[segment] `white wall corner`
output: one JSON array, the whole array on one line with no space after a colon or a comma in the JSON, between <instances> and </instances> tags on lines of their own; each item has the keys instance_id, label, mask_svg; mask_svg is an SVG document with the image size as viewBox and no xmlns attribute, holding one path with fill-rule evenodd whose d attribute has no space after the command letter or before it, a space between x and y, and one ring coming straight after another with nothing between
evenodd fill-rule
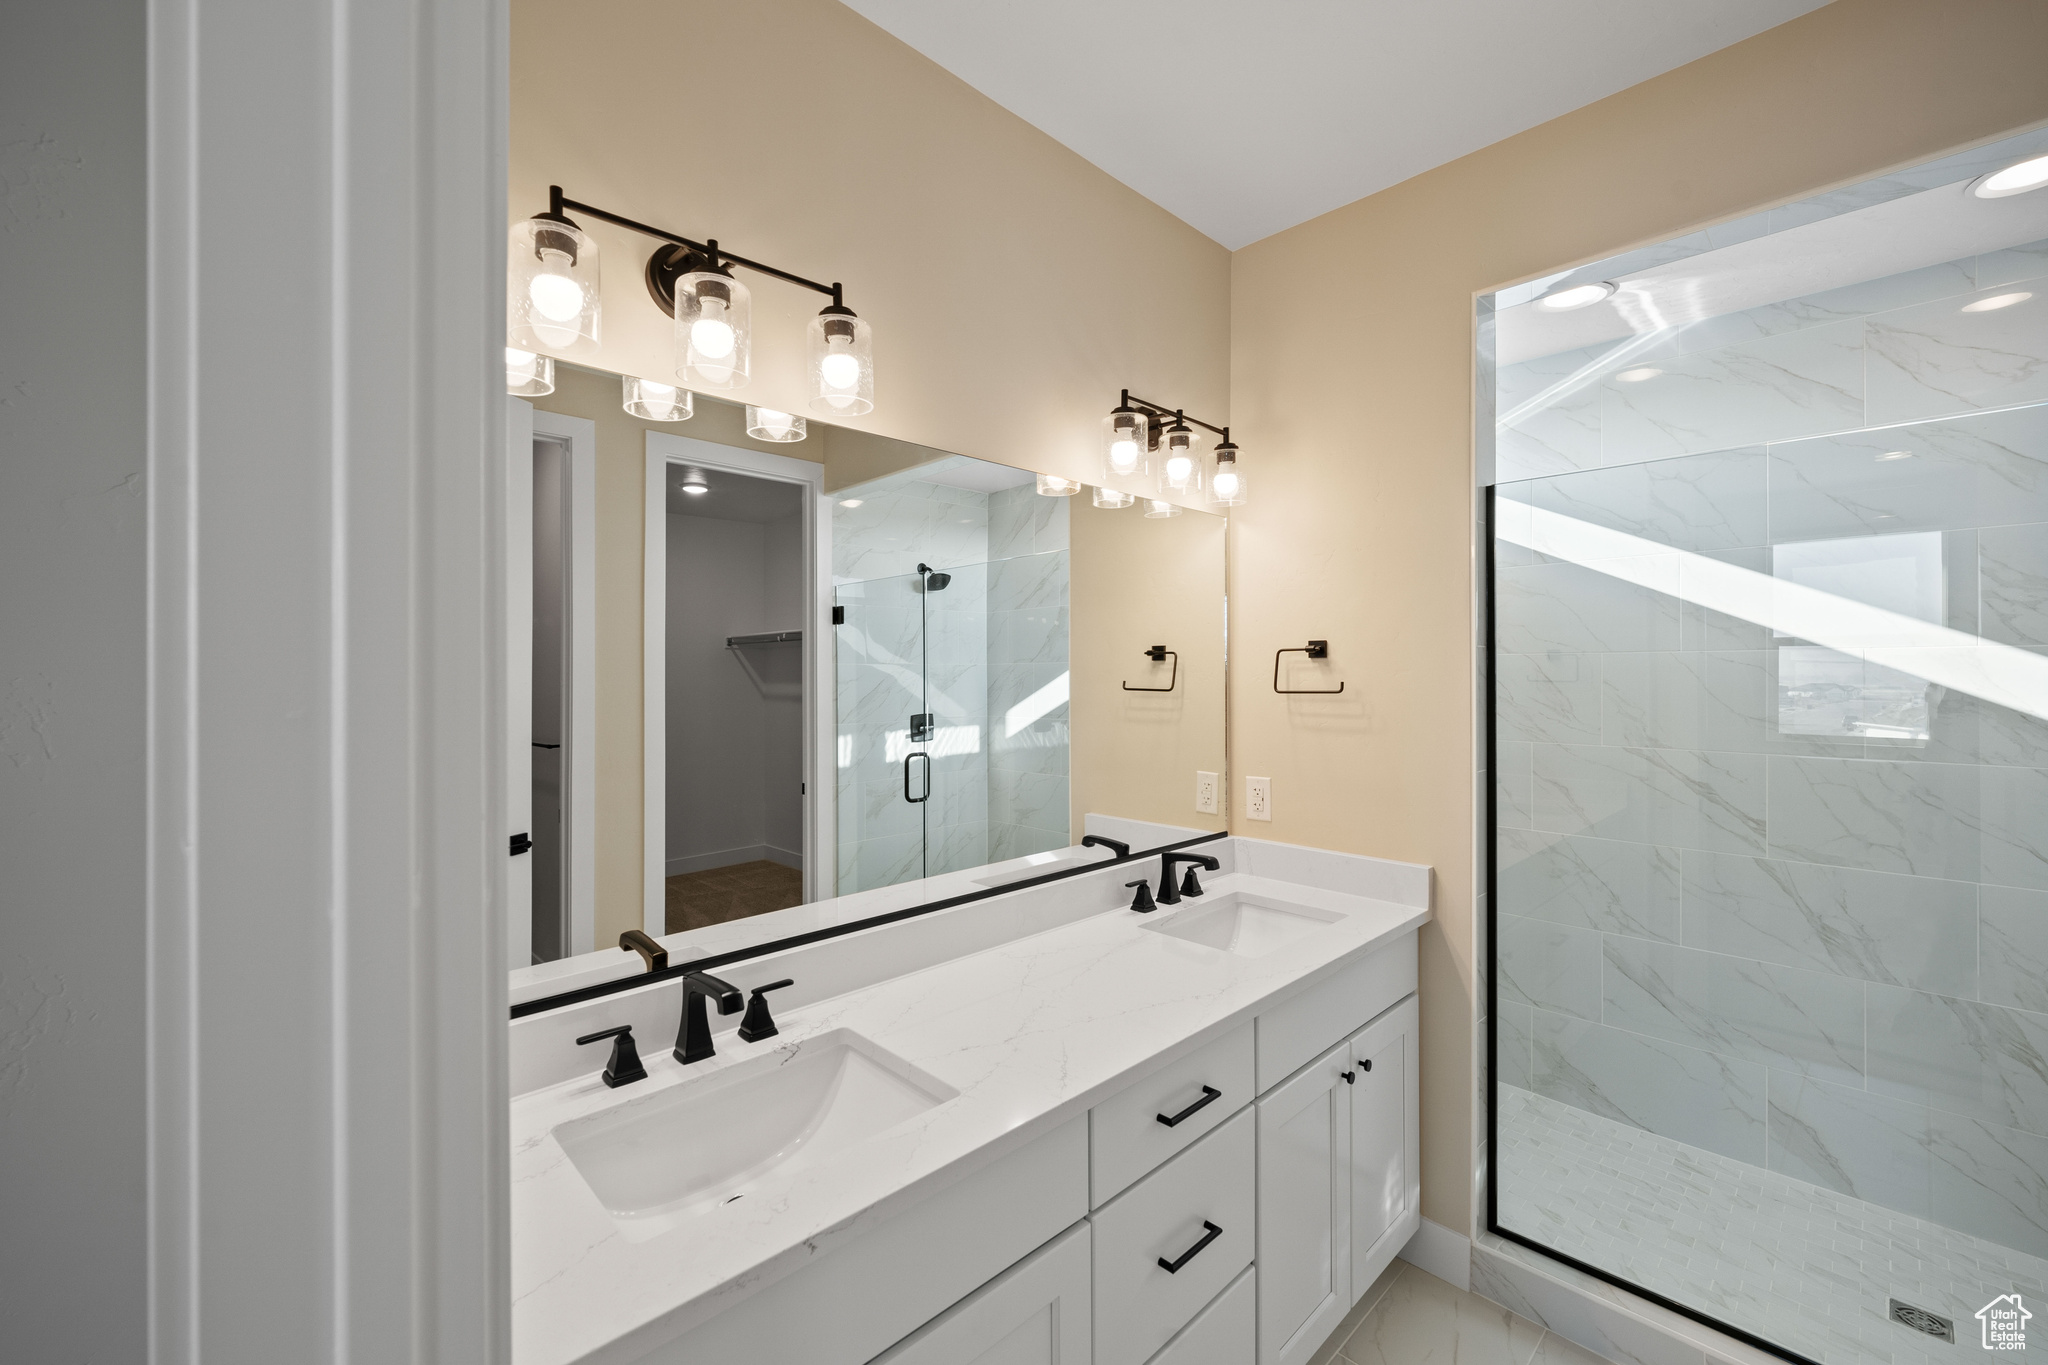
<instances>
[{"instance_id":1,"label":"white wall corner","mask_svg":"<svg viewBox=\"0 0 2048 1365\"><path fill-rule=\"evenodd\" d=\"M1463 1290L1471 1290L1472 1244L1470 1238L1423 1217L1417 1230L1398 1254L1399 1258Z\"/></svg>"}]
</instances>

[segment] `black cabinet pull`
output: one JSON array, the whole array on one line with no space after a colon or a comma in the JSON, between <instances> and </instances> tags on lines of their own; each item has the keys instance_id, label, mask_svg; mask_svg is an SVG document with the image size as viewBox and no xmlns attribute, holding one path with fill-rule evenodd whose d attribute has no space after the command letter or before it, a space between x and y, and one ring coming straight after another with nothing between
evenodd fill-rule
<instances>
[{"instance_id":1,"label":"black cabinet pull","mask_svg":"<svg viewBox=\"0 0 2048 1365\"><path fill-rule=\"evenodd\" d=\"M1220 1098L1221 1092L1213 1087L1204 1084L1201 1088L1203 1092L1202 1097L1171 1117L1163 1113L1155 1115L1157 1122L1170 1128L1176 1126L1215 1100Z\"/></svg>"},{"instance_id":2,"label":"black cabinet pull","mask_svg":"<svg viewBox=\"0 0 2048 1365\"><path fill-rule=\"evenodd\" d=\"M1220 1235L1224 1230L1212 1222L1204 1220L1205 1235L1177 1259L1170 1261L1163 1257L1158 1259L1158 1265L1170 1274L1176 1273Z\"/></svg>"},{"instance_id":3,"label":"black cabinet pull","mask_svg":"<svg viewBox=\"0 0 2048 1365\"><path fill-rule=\"evenodd\" d=\"M1372 1071L1373 1064L1371 1059L1363 1059L1358 1062L1359 1068L1366 1073Z\"/></svg>"},{"instance_id":4,"label":"black cabinet pull","mask_svg":"<svg viewBox=\"0 0 2048 1365\"><path fill-rule=\"evenodd\" d=\"M1355 1084L1356 1074L1352 1071L1340 1071L1343 1080L1348 1084Z\"/></svg>"}]
</instances>

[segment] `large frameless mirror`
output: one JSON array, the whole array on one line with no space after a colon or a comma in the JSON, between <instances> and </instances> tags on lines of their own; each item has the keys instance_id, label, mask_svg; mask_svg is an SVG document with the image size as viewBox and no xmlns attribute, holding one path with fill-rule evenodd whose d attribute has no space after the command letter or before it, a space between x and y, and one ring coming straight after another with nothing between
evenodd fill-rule
<instances>
[{"instance_id":1,"label":"large frameless mirror","mask_svg":"<svg viewBox=\"0 0 2048 1365\"><path fill-rule=\"evenodd\" d=\"M515 402L508 502L511 671L528 689L513 705L514 847L528 894L513 937L514 1000L549 994L591 974L618 975L623 932L659 937L721 926L720 950L1101 863L1112 846L1081 843L1089 832L1143 847L1224 827L1220 813L1197 810L1198 773L1221 793L1224 749L1224 517L1187 506L1107 494L1004 465L694 395L690 417L622 389L621 378L557 363L554 393Z\"/></svg>"}]
</instances>

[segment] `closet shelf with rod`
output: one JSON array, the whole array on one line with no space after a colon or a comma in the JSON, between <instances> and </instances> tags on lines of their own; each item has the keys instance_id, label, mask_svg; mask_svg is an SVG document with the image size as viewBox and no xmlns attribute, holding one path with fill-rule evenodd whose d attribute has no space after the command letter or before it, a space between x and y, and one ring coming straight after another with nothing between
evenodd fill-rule
<instances>
[{"instance_id":1,"label":"closet shelf with rod","mask_svg":"<svg viewBox=\"0 0 2048 1365\"><path fill-rule=\"evenodd\" d=\"M800 643L803 638L803 631L770 632L731 636L726 638L726 647L733 648L749 645L789 643Z\"/></svg>"}]
</instances>

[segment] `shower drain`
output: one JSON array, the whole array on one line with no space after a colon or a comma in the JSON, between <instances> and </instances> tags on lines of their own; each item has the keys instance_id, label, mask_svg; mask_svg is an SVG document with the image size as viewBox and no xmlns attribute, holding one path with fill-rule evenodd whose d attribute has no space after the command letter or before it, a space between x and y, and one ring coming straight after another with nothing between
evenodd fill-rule
<instances>
[{"instance_id":1,"label":"shower drain","mask_svg":"<svg viewBox=\"0 0 2048 1365\"><path fill-rule=\"evenodd\" d=\"M1930 1311L1895 1299L1888 1299L1889 1315L1892 1320L1920 1332L1953 1343L1955 1339L1953 1321Z\"/></svg>"}]
</instances>

